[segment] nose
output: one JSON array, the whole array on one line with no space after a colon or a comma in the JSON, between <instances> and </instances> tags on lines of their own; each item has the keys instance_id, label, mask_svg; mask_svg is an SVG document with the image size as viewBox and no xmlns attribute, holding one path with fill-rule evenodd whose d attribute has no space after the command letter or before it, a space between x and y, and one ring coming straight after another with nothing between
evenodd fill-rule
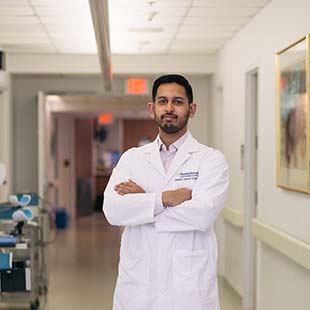
<instances>
[{"instance_id":1,"label":"nose","mask_svg":"<svg viewBox=\"0 0 310 310\"><path fill-rule=\"evenodd\" d=\"M166 105L165 109L166 113L169 112L170 112L170 113L174 111L174 106L172 101L170 100L169 100Z\"/></svg>"}]
</instances>

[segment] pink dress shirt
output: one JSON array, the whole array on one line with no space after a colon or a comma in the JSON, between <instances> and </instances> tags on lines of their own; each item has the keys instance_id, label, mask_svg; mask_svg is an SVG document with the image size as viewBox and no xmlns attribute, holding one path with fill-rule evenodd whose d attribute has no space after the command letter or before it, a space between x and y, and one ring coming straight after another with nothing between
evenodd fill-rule
<instances>
[{"instance_id":1,"label":"pink dress shirt","mask_svg":"<svg viewBox=\"0 0 310 310\"><path fill-rule=\"evenodd\" d=\"M161 136L158 136L157 141L159 147L160 155L162 162L163 165L166 172L167 173L176 154L178 150L185 141L188 135L188 132L187 132L172 144L170 145L168 150L162 141L160 137ZM164 211L164 207L162 201L162 193L158 193L156 197L156 203L154 213L156 215Z\"/></svg>"}]
</instances>

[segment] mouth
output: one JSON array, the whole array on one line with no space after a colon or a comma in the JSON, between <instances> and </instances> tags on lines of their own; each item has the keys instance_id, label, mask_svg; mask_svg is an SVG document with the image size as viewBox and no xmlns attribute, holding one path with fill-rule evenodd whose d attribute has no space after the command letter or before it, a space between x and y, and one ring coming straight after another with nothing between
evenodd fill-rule
<instances>
[{"instance_id":1,"label":"mouth","mask_svg":"<svg viewBox=\"0 0 310 310\"><path fill-rule=\"evenodd\" d=\"M172 121L177 119L177 116L173 115L164 115L160 118L163 120L171 122Z\"/></svg>"}]
</instances>

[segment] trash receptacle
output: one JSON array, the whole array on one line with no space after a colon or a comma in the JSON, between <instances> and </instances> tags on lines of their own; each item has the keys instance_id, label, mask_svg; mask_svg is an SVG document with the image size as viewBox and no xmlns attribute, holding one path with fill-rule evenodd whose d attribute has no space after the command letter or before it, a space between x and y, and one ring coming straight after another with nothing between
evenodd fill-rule
<instances>
[{"instance_id":1,"label":"trash receptacle","mask_svg":"<svg viewBox=\"0 0 310 310\"><path fill-rule=\"evenodd\" d=\"M65 208L57 208L55 212L55 223L57 228L60 229L66 229L68 227L68 223L69 217L67 212Z\"/></svg>"}]
</instances>

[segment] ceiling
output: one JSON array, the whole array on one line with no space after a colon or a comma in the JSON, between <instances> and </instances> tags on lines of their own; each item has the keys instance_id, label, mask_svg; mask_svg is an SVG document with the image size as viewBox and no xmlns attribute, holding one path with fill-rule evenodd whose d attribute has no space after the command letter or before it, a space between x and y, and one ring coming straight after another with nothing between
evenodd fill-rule
<instances>
[{"instance_id":1,"label":"ceiling","mask_svg":"<svg viewBox=\"0 0 310 310\"><path fill-rule=\"evenodd\" d=\"M244 25L266 5L271 0L109 0L110 39L112 55L119 54L156 54L160 55L175 54L195 55L200 54L213 54L218 50ZM27 53L96 54L97 49L88 0L0 0L0 49L9 52Z\"/></svg>"}]
</instances>

